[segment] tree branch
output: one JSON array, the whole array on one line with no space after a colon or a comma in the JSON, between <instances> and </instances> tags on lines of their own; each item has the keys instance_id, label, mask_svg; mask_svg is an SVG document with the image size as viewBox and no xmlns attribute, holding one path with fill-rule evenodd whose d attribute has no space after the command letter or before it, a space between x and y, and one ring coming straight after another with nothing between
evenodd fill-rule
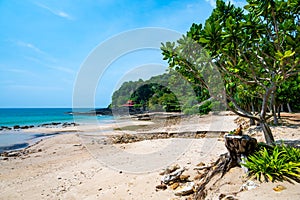
<instances>
[{"instance_id":1,"label":"tree branch","mask_svg":"<svg viewBox=\"0 0 300 200\"><path fill-rule=\"evenodd\" d=\"M269 97L273 91L274 92L276 89L276 85L273 83L271 87L266 90L266 92L263 97L262 107L261 109L260 118L263 120L265 120L266 114L267 105L269 98Z\"/></svg>"},{"instance_id":2,"label":"tree branch","mask_svg":"<svg viewBox=\"0 0 300 200\"><path fill-rule=\"evenodd\" d=\"M256 121L260 121L260 119L259 118L254 116L248 112L244 110L239 107L234 99L228 95L227 94L227 99L234 104L234 106L237 110L234 109L229 106L228 106L230 110L234 112L236 114L240 116L256 120Z\"/></svg>"}]
</instances>

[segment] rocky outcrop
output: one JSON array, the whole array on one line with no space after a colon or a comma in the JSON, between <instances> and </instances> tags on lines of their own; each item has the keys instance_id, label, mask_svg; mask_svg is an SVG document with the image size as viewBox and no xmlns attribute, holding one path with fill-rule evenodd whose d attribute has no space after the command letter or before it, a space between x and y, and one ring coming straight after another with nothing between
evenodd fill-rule
<instances>
[{"instance_id":1,"label":"rocky outcrop","mask_svg":"<svg viewBox=\"0 0 300 200\"><path fill-rule=\"evenodd\" d=\"M51 128L60 127L64 127L62 128L68 127L79 126L79 124L72 122L63 122L65 123L57 122L53 122L49 123L46 123L38 125L36 126L39 127ZM28 129L36 127L33 125L25 125L23 126L19 125L15 125L11 127L5 126L0 126L0 131L15 130Z\"/></svg>"},{"instance_id":2,"label":"rocky outcrop","mask_svg":"<svg viewBox=\"0 0 300 200\"><path fill-rule=\"evenodd\" d=\"M13 128L6 126L1 126L0 129L0 131L5 130L11 130Z\"/></svg>"},{"instance_id":3,"label":"rocky outcrop","mask_svg":"<svg viewBox=\"0 0 300 200\"><path fill-rule=\"evenodd\" d=\"M108 136L108 140L111 141L109 142L114 144L131 143L146 140L160 139L175 138L202 138L206 136L207 132L208 131L198 131L194 132L160 132L142 133L130 134L114 135ZM220 136L219 135L216 131L216 136Z\"/></svg>"},{"instance_id":4,"label":"rocky outcrop","mask_svg":"<svg viewBox=\"0 0 300 200\"><path fill-rule=\"evenodd\" d=\"M160 175L162 175L160 185L156 185L156 190L164 190L168 188L174 191L175 196L185 196L193 194L195 191L195 182L189 180L190 175L184 174L186 170L186 168L182 168L177 164L175 164L168 167L160 172Z\"/></svg>"}]
</instances>

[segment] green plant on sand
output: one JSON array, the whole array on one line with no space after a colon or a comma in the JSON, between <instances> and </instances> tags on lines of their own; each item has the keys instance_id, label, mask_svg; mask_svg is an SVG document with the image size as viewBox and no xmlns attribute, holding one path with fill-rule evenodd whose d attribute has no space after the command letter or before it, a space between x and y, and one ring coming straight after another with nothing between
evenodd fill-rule
<instances>
[{"instance_id":1,"label":"green plant on sand","mask_svg":"<svg viewBox=\"0 0 300 200\"><path fill-rule=\"evenodd\" d=\"M289 181L293 180L300 183L300 149L292 147L286 146L282 144L282 145L271 146L261 145L259 150L253 154L249 156L247 160L242 165L248 168L250 176L254 177L260 181L271 181L273 182L277 180L280 181L285 180Z\"/></svg>"}]
</instances>

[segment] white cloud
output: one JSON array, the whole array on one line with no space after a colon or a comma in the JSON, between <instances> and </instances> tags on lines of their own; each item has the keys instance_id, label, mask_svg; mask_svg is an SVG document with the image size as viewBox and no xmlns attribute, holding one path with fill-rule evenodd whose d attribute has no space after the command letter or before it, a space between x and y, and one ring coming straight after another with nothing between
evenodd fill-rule
<instances>
[{"instance_id":1,"label":"white cloud","mask_svg":"<svg viewBox=\"0 0 300 200\"><path fill-rule=\"evenodd\" d=\"M24 75L33 77L37 77L38 75L29 70L17 68L9 67L11 66L7 66L4 68L0 68L0 71L5 72L11 73Z\"/></svg>"},{"instance_id":2,"label":"white cloud","mask_svg":"<svg viewBox=\"0 0 300 200\"><path fill-rule=\"evenodd\" d=\"M46 52L42 50L36 46L34 44L22 41L16 40L11 40L13 43L21 47L24 47L34 51L36 53L40 55L41 57L42 55L42 59L45 60L52 62L56 62L56 59L54 58ZM23 56L28 60L30 60L38 63L42 62L39 59L26 56Z\"/></svg>"},{"instance_id":3,"label":"white cloud","mask_svg":"<svg viewBox=\"0 0 300 200\"><path fill-rule=\"evenodd\" d=\"M67 73L71 74L75 74L75 71L69 68L63 67L50 67L50 68L58 71Z\"/></svg>"},{"instance_id":4,"label":"white cloud","mask_svg":"<svg viewBox=\"0 0 300 200\"><path fill-rule=\"evenodd\" d=\"M42 61L36 58L32 57L24 56L24 58L28 60L39 64L46 67L57 71L60 72L68 73L69 74L74 75L76 72L70 68L65 67L53 66L51 66L56 64L54 63L55 64L50 64L46 62L42 62Z\"/></svg>"},{"instance_id":5,"label":"white cloud","mask_svg":"<svg viewBox=\"0 0 300 200\"><path fill-rule=\"evenodd\" d=\"M23 56L25 59L39 64L45 64L43 63L38 59L33 57L27 56Z\"/></svg>"},{"instance_id":6,"label":"white cloud","mask_svg":"<svg viewBox=\"0 0 300 200\"><path fill-rule=\"evenodd\" d=\"M32 73L30 71L21 69L6 69L5 71L16 73L25 74Z\"/></svg>"},{"instance_id":7,"label":"white cloud","mask_svg":"<svg viewBox=\"0 0 300 200\"><path fill-rule=\"evenodd\" d=\"M44 86L28 85L19 85L15 84L17 85L8 85L7 87L11 88L12 89L27 90L33 91L35 90L50 91L55 91L62 90L65 88L58 87Z\"/></svg>"},{"instance_id":8,"label":"white cloud","mask_svg":"<svg viewBox=\"0 0 300 200\"><path fill-rule=\"evenodd\" d=\"M43 51L34 45L33 44L21 41L15 41L15 43L19 46L26 47L31 49L40 54L42 54L46 55L47 53Z\"/></svg>"},{"instance_id":9,"label":"white cloud","mask_svg":"<svg viewBox=\"0 0 300 200\"><path fill-rule=\"evenodd\" d=\"M73 20L73 17L72 17L67 13L63 11L56 9L50 8L50 7L40 3L36 2L35 5L39 6L41 8L45 9L49 11L53 14L60 17L70 20Z\"/></svg>"}]
</instances>

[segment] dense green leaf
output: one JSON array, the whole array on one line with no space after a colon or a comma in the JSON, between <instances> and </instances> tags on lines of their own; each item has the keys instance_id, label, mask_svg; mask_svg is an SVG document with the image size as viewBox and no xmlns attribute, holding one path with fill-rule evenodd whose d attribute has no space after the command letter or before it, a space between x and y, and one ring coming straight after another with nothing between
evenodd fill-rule
<instances>
[{"instance_id":1,"label":"dense green leaf","mask_svg":"<svg viewBox=\"0 0 300 200\"><path fill-rule=\"evenodd\" d=\"M225 90L229 107L241 115L260 121L266 121L267 109L270 103L278 106L283 103L298 102L300 93L298 89L292 89L293 93L288 93L288 89L282 85L289 85L294 86L293 79L299 77L300 65L299 57L300 53L299 36L300 25L299 12L299 0L291 0L287 1L281 0L276 1L270 0L266 1L254 0L247 0L248 4L244 8L247 12L229 3L219 0L217 0L216 7L210 16L206 21L204 26L201 24L193 24L187 34L180 39L172 47L168 42L162 46L162 53L168 61L170 68L174 69L193 83L197 82L211 91L214 90L207 82L214 79L213 76L203 75L205 64L199 71L198 64L207 62L209 56L222 76ZM266 132L267 142L272 143L274 139L271 133ZM243 85L244 91L236 87L240 85ZM255 111L261 114L259 116L254 116ZM195 43L202 47L201 52ZM165 46L171 46L170 48L165 48Z\"/></svg>"}]
</instances>

